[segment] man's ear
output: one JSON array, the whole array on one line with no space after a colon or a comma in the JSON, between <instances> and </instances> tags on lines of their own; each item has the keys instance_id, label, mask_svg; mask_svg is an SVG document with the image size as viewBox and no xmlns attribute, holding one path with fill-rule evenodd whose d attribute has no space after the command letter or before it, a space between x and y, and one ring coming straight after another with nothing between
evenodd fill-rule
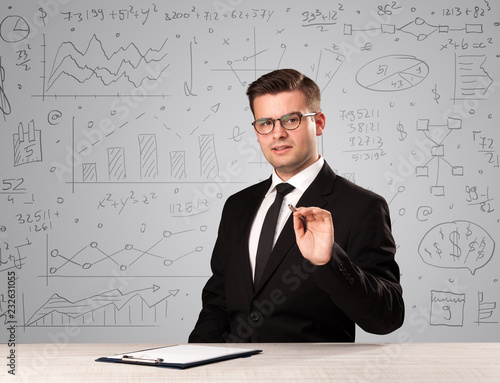
<instances>
[{"instance_id":1,"label":"man's ear","mask_svg":"<svg viewBox=\"0 0 500 383\"><path fill-rule=\"evenodd\" d=\"M325 115L321 112L318 112L314 118L315 118L316 130L316 136L320 136L322 135L325 128L326 123L326 119Z\"/></svg>"}]
</instances>

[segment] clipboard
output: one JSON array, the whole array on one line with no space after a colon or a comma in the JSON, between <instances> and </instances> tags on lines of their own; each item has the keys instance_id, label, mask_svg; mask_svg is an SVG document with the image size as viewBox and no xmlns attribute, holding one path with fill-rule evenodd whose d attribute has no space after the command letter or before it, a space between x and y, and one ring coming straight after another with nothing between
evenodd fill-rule
<instances>
[{"instance_id":1,"label":"clipboard","mask_svg":"<svg viewBox=\"0 0 500 383\"><path fill-rule=\"evenodd\" d=\"M183 345L174 345L142 350L120 354L113 355L96 359L99 362L122 363L145 365L180 369L184 369L205 364L241 357L246 357L260 353L263 350L237 348L233 347L219 346L211 346L187 344Z\"/></svg>"}]
</instances>

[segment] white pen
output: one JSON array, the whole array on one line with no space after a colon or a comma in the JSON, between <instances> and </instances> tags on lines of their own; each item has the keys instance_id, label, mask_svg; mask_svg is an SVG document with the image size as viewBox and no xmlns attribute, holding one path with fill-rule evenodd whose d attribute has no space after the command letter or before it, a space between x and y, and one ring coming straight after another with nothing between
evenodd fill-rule
<instances>
[{"instance_id":1,"label":"white pen","mask_svg":"<svg viewBox=\"0 0 500 383\"><path fill-rule=\"evenodd\" d=\"M299 217L303 224L304 230L305 233L307 230L306 219L302 216ZM297 211L296 207L292 204L288 204L288 206L293 213L297 212Z\"/></svg>"}]
</instances>

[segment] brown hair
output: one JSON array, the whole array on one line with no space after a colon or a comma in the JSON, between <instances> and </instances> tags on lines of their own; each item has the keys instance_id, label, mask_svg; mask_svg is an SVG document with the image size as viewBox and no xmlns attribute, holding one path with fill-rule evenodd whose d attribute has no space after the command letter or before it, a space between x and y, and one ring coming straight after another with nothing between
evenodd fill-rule
<instances>
[{"instance_id":1,"label":"brown hair","mask_svg":"<svg viewBox=\"0 0 500 383\"><path fill-rule=\"evenodd\" d=\"M305 95L306 99L307 105L311 112L320 112L320 107L321 97L319 88L315 82L308 77L293 69L279 69L265 74L249 85L246 95L248 96L252 113L254 113L253 104L256 97L268 94L276 95L277 93L299 90Z\"/></svg>"}]
</instances>

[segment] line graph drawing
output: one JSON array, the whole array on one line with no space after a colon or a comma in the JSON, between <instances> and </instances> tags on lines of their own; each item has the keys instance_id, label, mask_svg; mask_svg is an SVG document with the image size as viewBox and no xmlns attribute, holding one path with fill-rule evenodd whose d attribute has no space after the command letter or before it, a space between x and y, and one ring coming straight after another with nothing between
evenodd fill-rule
<instances>
[{"instance_id":1,"label":"line graph drawing","mask_svg":"<svg viewBox=\"0 0 500 383\"><path fill-rule=\"evenodd\" d=\"M445 149L444 142L451 133L462 129L462 120L458 118L447 117L447 124L430 124L430 120L426 119L421 119L417 120L416 129L424 134L434 145L431 149L431 158L428 162L421 166L416 166L415 171L417 177L429 177L429 164L434 161L437 162L436 167L436 183L430 189L431 193L436 196L445 196L445 186L440 184L440 178L441 164L443 163L448 165L451 169L451 174L454 176L464 176L464 170L463 166L455 166L448 162L445 157ZM433 128L445 128L449 130L439 142L431 138L430 130Z\"/></svg>"},{"instance_id":2,"label":"line graph drawing","mask_svg":"<svg viewBox=\"0 0 500 383\"><path fill-rule=\"evenodd\" d=\"M149 48L143 52L135 43L131 42L126 47L121 47L113 51L105 48L103 42L94 34L84 49L78 49L72 41L66 41L60 44L51 66L48 76L43 75L45 83L44 88L44 95L58 83L70 79L79 84L83 84L93 79L97 80L100 85L106 87L119 82L126 82L135 88L139 88L145 81L157 81L170 65L167 61L168 51L166 53L168 37L158 49ZM160 65L159 69L154 74L150 64Z\"/></svg>"},{"instance_id":3,"label":"line graph drawing","mask_svg":"<svg viewBox=\"0 0 500 383\"><path fill-rule=\"evenodd\" d=\"M144 289L123 293L117 288L78 300L72 301L57 293L53 294L25 323L24 327L63 327L69 325L77 325L83 327L121 327L125 326L136 327L157 325L168 317L168 299L176 296L180 290L170 290L166 293L161 291L160 286L155 285Z\"/></svg>"},{"instance_id":4,"label":"line graph drawing","mask_svg":"<svg viewBox=\"0 0 500 383\"><path fill-rule=\"evenodd\" d=\"M62 276L72 272L89 276L107 272L114 267L118 267L121 272L128 272L134 273L136 269L146 270L144 263L151 264L151 268L155 270L164 270L183 258L203 251L203 246L198 246L189 249L180 255L172 256L172 252L179 252L178 248L174 250L169 246L163 244L164 241L176 235L183 234L195 231L195 229L189 229L184 231L174 232L166 230L162 233L161 238L145 249L140 249L131 243L127 243L117 250L111 251L107 251L98 242L94 241L76 251L72 255L68 256L62 253L58 248L54 248L50 251L50 255L47 260L48 264L47 268L50 276ZM202 226L199 231L205 231L207 226ZM165 245L160 248L160 245Z\"/></svg>"}]
</instances>

